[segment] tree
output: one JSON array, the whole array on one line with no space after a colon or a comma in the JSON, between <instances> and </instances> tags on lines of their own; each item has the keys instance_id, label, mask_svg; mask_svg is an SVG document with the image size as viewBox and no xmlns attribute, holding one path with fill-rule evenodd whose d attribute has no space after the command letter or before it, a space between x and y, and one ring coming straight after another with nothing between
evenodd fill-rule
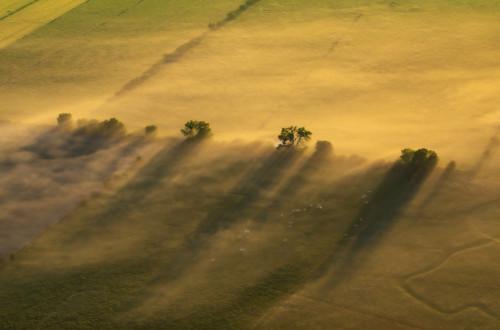
<instances>
[{"instance_id":1,"label":"tree","mask_svg":"<svg viewBox=\"0 0 500 330\"><path fill-rule=\"evenodd\" d=\"M401 151L400 161L404 164L408 164L411 163L415 153L415 150L408 148L406 148Z\"/></svg>"},{"instance_id":2,"label":"tree","mask_svg":"<svg viewBox=\"0 0 500 330\"><path fill-rule=\"evenodd\" d=\"M302 145L306 142L310 140L312 133L313 132L309 131L304 127L290 126L291 127L281 128L281 132L278 136L279 141L280 139L280 144L277 148L288 147L296 147Z\"/></svg>"},{"instance_id":3,"label":"tree","mask_svg":"<svg viewBox=\"0 0 500 330\"><path fill-rule=\"evenodd\" d=\"M72 124L72 114L70 113L62 113L58 115L57 122L59 127L64 128L71 128Z\"/></svg>"},{"instance_id":4,"label":"tree","mask_svg":"<svg viewBox=\"0 0 500 330\"><path fill-rule=\"evenodd\" d=\"M96 134L107 137L113 137L124 136L126 133L126 129L124 124L115 118L110 118L112 119L105 120L99 124Z\"/></svg>"},{"instance_id":5,"label":"tree","mask_svg":"<svg viewBox=\"0 0 500 330\"><path fill-rule=\"evenodd\" d=\"M211 135L211 130L209 122L201 121L189 120L191 121L186 122L184 126L185 127L181 129L181 133L185 136L189 138L202 138Z\"/></svg>"},{"instance_id":6,"label":"tree","mask_svg":"<svg viewBox=\"0 0 500 330\"><path fill-rule=\"evenodd\" d=\"M297 143L299 145L304 142L306 142L310 140L312 133L312 132L304 128L306 127L300 127L302 128L298 128L297 133L298 138Z\"/></svg>"},{"instance_id":7,"label":"tree","mask_svg":"<svg viewBox=\"0 0 500 330\"><path fill-rule=\"evenodd\" d=\"M401 151L400 162L405 165L413 166L418 167L430 164L434 164L438 162L438 157L436 152L428 149L423 148L416 150L411 149L407 148Z\"/></svg>"},{"instance_id":8,"label":"tree","mask_svg":"<svg viewBox=\"0 0 500 330\"><path fill-rule=\"evenodd\" d=\"M157 130L157 126L153 125L148 125L150 126L146 126L144 130L145 130L145 134L148 136L151 136L156 134Z\"/></svg>"}]
</instances>

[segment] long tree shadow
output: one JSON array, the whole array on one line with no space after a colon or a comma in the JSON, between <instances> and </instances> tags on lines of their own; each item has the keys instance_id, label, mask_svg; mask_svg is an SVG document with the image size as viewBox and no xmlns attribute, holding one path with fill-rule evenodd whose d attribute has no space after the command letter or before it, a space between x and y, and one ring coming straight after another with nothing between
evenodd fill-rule
<instances>
[{"instance_id":1,"label":"long tree shadow","mask_svg":"<svg viewBox=\"0 0 500 330\"><path fill-rule=\"evenodd\" d=\"M229 226L239 219L251 217L255 212L253 206L263 194L269 190L281 180L286 172L298 159L302 154L302 150L290 149L284 149L275 151L265 159L261 165L242 179L240 183L214 206L200 223L198 227L192 234L189 239L190 245L197 245L198 241L203 240L203 236L209 236Z\"/></svg>"},{"instance_id":2,"label":"long tree shadow","mask_svg":"<svg viewBox=\"0 0 500 330\"><path fill-rule=\"evenodd\" d=\"M432 205L435 200L441 193L445 187L447 182L451 179L456 171L456 162L452 161L448 163L448 164L437 180L432 189L418 207L418 212L417 217L419 218L426 214L427 208Z\"/></svg>"},{"instance_id":3,"label":"long tree shadow","mask_svg":"<svg viewBox=\"0 0 500 330\"><path fill-rule=\"evenodd\" d=\"M500 145L500 126L499 126L485 147L481 155L474 166L470 172L470 177L473 178L477 176L491 159L493 154Z\"/></svg>"},{"instance_id":4,"label":"long tree shadow","mask_svg":"<svg viewBox=\"0 0 500 330\"><path fill-rule=\"evenodd\" d=\"M85 232L76 232L72 235L68 235L67 241L78 239L82 240L88 237L95 231L102 230L102 226L111 224L114 221L119 221L123 215L130 211L148 197L151 192L167 178L173 175L180 165L189 155L194 153L203 143L207 139L199 138L192 138L177 142L172 146L170 142L152 158L143 168L138 171L128 184L118 190L103 210L93 217L92 222L100 226L86 226Z\"/></svg>"},{"instance_id":5,"label":"long tree shadow","mask_svg":"<svg viewBox=\"0 0 500 330\"><path fill-rule=\"evenodd\" d=\"M139 152L141 148L147 145L151 141L148 137L144 136L135 136L130 138L126 145L122 147L112 161L107 166L105 171L103 171L102 178L105 179L109 174L113 174L119 169L121 161L126 157L130 156L135 153Z\"/></svg>"},{"instance_id":6,"label":"long tree shadow","mask_svg":"<svg viewBox=\"0 0 500 330\"><path fill-rule=\"evenodd\" d=\"M272 200L268 202L267 206L263 207L255 217L257 221L267 221L271 215L273 210L282 210L285 204L295 199L301 192L303 188L307 185L308 179L316 173L327 164L333 161L333 148L330 142L326 141L317 141L314 152L285 184L281 187Z\"/></svg>"},{"instance_id":7,"label":"long tree shadow","mask_svg":"<svg viewBox=\"0 0 500 330\"><path fill-rule=\"evenodd\" d=\"M187 235L186 239L173 259L168 261L169 270L157 278L152 282L165 284L180 278L188 268L197 262L201 252L209 245L211 237L220 231L249 217L256 213L255 204L263 195L281 180L291 165L301 157L303 153L300 149L289 149L275 150L264 159L261 164L244 176L235 187L213 205L205 216L191 233Z\"/></svg>"},{"instance_id":8,"label":"long tree shadow","mask_svg":"<svg viewBox=\"0 0 500 330\"><path fill-rule=\"evenodd\" d=\"M214 302L202 308L195 314L185 318L167 319L163 318L153 326L148 323L149 327L168 328L196 328L204 325L210 328L234 328L235 324L252 324L258 316L262 314L276 302L294 292L309 279L310 271L317 265L318 256L314 253L307 257L297 255L283 264L274 266L255 282L251 281L243 283L242 289L230 294L228 300ZM277 191L264 207L255 207L254 202L249 205L249 214L253 220L266 221L270 214L275 214L291 203L296 203L304 192L303 188L310 188L313 181L316 185L323 180L316 175L335 161L331 144L327 142L319 142L314 153L304 161L290 177L286 176L286 182L280 186ZM160 287L165 284L175 288L175 280L187 274L187 269L201 261L201 253L209 242L206 238L208 234L200 234L195 242L190 243L169 262L167 272L153 282L159 282ZM252 179L263 169L260 167L245 177L242 183ZM246 264L250 267L264 267L269 266L264 263L260 266L248 260L241 260L241 264ZM264 162L270 164L262 167L268 168L277 157L271 155ZM226 269L226 276L230 277L234 269ZM237 213L231 224L241 219ZM234 191L244 190L241 183ZM322 191L322 187L314 186L315 190ZM228 204L220 200L221 207ZM238 315L238 319L232 319L232 315ZM309 225L316 227L315 221ZM274 253L269 248L267 253ZM211 216L218 216L215 212ZM144 300L139 301L144 305ZM291 246L290 250L296 249ZM220 229L227 227L223 225Z\"/></svg>"},{"instance_id":9,"label":"long tree shadow","mask_svg":"<svg viewBox=\"0 0 500 330\"><path fill-rule=\"evenodd\" d=\"M137 202L137 198L145 198L150 190L159 183L173 174L177 168L189 155L194 153L206 140L202 138L186 139L176 143L172 146L168 144L153 157L134 177L131 182L118 192L117 198L127 197L132 198Z\"/></svg>"},{"instance_id":10,"label":"long tree shadow","mask_svg":"<svg viewBox=\"0 0 500 330\"><path fill-rule=\"evenodd\" d=\"M321 287L321 289L332 289L348 277L353 274L365 258L365 252L376 246L395 223L400 212L415 196L419 189L437 165L437 158L421 164L406 164L399 161L392 166L352 221L336 245L336 250L323 262L313 274L313 278L318 279L327 274L332 274Z\"/></svg>"}]
</instances>

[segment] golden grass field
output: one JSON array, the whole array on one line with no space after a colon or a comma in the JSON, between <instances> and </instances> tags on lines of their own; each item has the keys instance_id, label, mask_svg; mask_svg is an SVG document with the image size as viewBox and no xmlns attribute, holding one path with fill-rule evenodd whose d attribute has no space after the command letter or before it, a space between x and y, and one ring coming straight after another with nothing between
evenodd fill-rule
<instances>
[{"instance_id":1,"label":"golden grass field","mask_svg":"<svg viewBox=\"0 0 500 330\"><path fill-rule=\"evenodd\" d=\"M0 329L491 329L500 329L500 222L500 151L500 63L500 4L496 1L435 1L271 0L249 1L244 8L239 0L10 1L0 4L0 166L0 257ZM68 111L76 118L120 118L132 134L110 148L72 158L44 158L29 150L53 127L54 117ZM402 148L429 148L439 153L439 165L425 176L406 177L394 165ZM314 133L307 149L281 153L274 149L280 128L291 125L305 126ZM179 130L188 119L207 120L215 135L206 141L181 140ZM139 131L151 123L159 127L159 136L145 140ZM320 142L326 140L333 144L332 151Z\"/></svg>"}]
</instances>

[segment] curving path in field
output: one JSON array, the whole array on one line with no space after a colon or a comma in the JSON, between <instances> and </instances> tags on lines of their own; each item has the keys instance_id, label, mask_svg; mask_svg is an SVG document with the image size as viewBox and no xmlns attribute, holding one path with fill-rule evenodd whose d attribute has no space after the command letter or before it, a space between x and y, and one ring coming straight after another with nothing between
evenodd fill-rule
<instances>
[{"instance_id":1,"label":"curving path in field","mask_svg":"<svg viewBox=\"0 0 500 330\"><path fill-rule=\"evenodd\" d=\"M487 303L473 301L469 302L465 302L456 307L444 307L442 303L438 302L439 298L434 299L426 295L426 293L422 292L414 282L420 279L430 278L438 271L447 266L450 261L459 256L467 253L481 251L494 245L499 244L499 240L483 234L485 238L463 246L450 252L441 260L424 268L406 276L401 283L401 289L407 294L419 302L439 313L451 315L461 313L470 309L479 311L500 322L500 317ZM470 300L475 300L473 296Z\"/></svg>"}]
</instances>

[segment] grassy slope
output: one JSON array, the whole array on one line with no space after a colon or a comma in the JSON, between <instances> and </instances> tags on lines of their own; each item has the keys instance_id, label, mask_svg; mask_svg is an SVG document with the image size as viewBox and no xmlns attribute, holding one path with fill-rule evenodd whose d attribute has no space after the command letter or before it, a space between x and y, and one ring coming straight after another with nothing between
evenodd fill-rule
<instances>
[{"instance_id":1,"label":"grassy slope","mask_svg":"<svg viewBox=\"0 0 500 330\"><path fill-rule=\"evenodd\" d=\"M298 122L309 126L317 136L338 141L342 152L354 152L375 157L396 152L401 145L423 144L438 150L444 157L471 163L480 155L457 153L460 147L478 151L490 136L498 114L496 89L498 72L498 2L478 1L311 1L263 1L254 5L235 21L208 36L201 44L162 68L139 88L116 102L100 104L128 82L138 77L166 54L205 31L207 23L219 20L239 5L236 0L205 3L173 1L145 1L138 3L132 0L116 2L89 2L0 53L0 93L6 109L0 116L25 120L51 119L55 113L65 111L101 117L117 116L138 127L155 122L166 132L175 132L187 118L202 118L211 121L222 138L250 136L274 139L276 127ZM245 130L233 124L242 120L246 121Z\"/></svg>"},{"instance_id":2,"label":"grassy slope","mask_svg":"<svg viewBox=\"0 0 500 330\"><path fill-rule=\"evenodd\" d=\"M312 266L324 257L342 224L333 220L330 214L317 209L308 209L308 215L291 215L291 208L307 207L310 202L323 202L318 200L298 201L277 196L273 203L282 203L279 209L268 209L257 218L259 204L264 208L268 200L262 196L260 184L271 189L277 184L275 176L282 177L289 163L272 159L272 149L251 145L221 146L178 146L173 154L169 146L125 188L114 197L94 200L45 235L9 263L0 275L2 318L0 324L23 328L91 328L98 324L100 328L169 328L173 327L191 329L195 327L226 328L251 324L256 316L291 289L302 283ZM356 202L346 200L342 213L348 217ZM307 241L318 232L318 226L323 226L324 234L312 245ZM210 234L195 234L201 222ZM360 186L344 195L359 195ZM305 184L310 178L295 179ZM221 216L227 223L217 225ZM332 202L326 201L323 207L329 208ZM188 317L196 309L200 314ZM190 158L195 151L198 158ZM281 220L280 213L287 214ZM197 161L202 156L206 161ZM27 303L32 307L21 307Z\"/></svg>"},{"instance_id":3,"label":"grassy slope","mask_svg":"<svg viewBox=\"0 0 500 330\"><path fill-rule=\"evenodd\" d=\"M209 23L223 17L241 3L236 0L200 1L119 0L115 1L89 1L19 41L0 51L0 94L8 111L1 113L5 118L14 117L24 119L28 113L32 120L38 115L55 112L58 106L69 103L73 112L88 110L109 96L125 82L141 73L167 53L191 38L206 30ZM22 100L18 95L25 95Z\"/></svg>"},{"instance_id":4,"label":"grassy slope","mask_svg":"<svg viewBox=\"0 0 500 330\"><path fill-rule=\"evenodd\" d=\"M313 190L310 194L276 198L271 187L278 189L281 182L258 167L266 163L281 180L286 175L266 161L270 149L239 145L235 146L205 145L199 150L183 147L170 154L171 145L126 188L116 195L94 199L9 262L0 274L0 328L73 328L77 329L104 328L232 328L256 325L269 329L314 328L498 328L497 275L496 253L498 206L494 203L469 208L496 194L496 167L483 186L470 182L462 172L441 190L452 194L439 194L422 214L415 208L408 209L383 239L364 252L355 272L339 284L330 282L338 269L329 269L315 277L310 271L328 257L363 204L362 195L381 181L387 165L347 177L335 183L331 176L346 173L341 161L326 161L321 168L294 182L295 186ZM436 141L436 135L446 141L435 146L456 149L448 133L455 131L458 137L472 126L449 125L442 136L431 130L416 134L429 112L419 112L440 100L466 113L456 121L471 117L469 108L479 104L489 109L495 102L487 86L495 85L493 56L498 51L492 44L495 23L482 10L497 8L490 2L459 2L447 19L426 7L422 15L410 5L388 10L387 6L365 7L366 2L335 2L315 1L311 11L298 1L265 1L225 29L211 35L208 42L157 78L163 89L158 97L156 83L140 92L154 100L130 115L131 120L169 118L173 123L160 122L165 127L176 127L187 115L209 117L227 135L224 123L243 121L253 129L253 121L277 106L280 120L298 120L322 129L317 118L340 131L336 137L342 144L357 138L374 143L358 147L382 152L374 146L390 145L387 149L399 148L403 143ZM322 72L328 62L309 60L329 51L338 29L348 32L335 52L337 62L329 72ZM72 85L75 80L54 82L49 74L59 71L54 59L51 70L36 72L38 81L49 82L47 90ZM92 85L102 68L84 60L80 73L90 73ZM491 121L482 119L471 125L478 130L481 147ZM460 56L454 43L466 36L465 46L475 50ZM344 99L357 99L344 105L329 97L333 85ZM417 108L392 120L395 109L412 104ZM25 75L11 75L12 82L25 87L31 80ZM360 86L383 84L358 100ZM368 20L359 29L352 26L360 10ZM440 125L450 118L447 111L430 117ZM380 132L402 124L402 133L386 135ZM479 10L478 17L455 8L470 9L469 3ZM75 31L87 23L73 16ZM116 19L116 30L134 34L117 22L128 22ZM420 115L419 125L407 124L415 119L413 110ZM402 82L403 77L412 77L408 90ZM44 40L41 32L25 40ZM327 116L333 105L341 108L331 117ZM251 184L255 181L267 188L265 193ZM436 30L426 27L439 25L437 37L428 39ZM391 110L377 115L381 103ZM272 131L283 122L269 120ZM12 47L7 53L13 62L16 53ZM151 55L142 65L148 67L155 56ZM418 103L422 94L434 99ZM456 82L450 94L444 87ZM324 209L308 208L320 202ZM60 71L61 78L75 71ZM102 115L117 114L117 107ZM372 121L379 127L358 124ZM111 6L103 14L118 12ZM455 33L453 42L442 44ZM67 67L80 70L72 61ZM423 199L426 194L419 194L415 203ZM141 118L144 108L151 112ZM386 89L391 92L374 97ZM339 20L328 23L332 16Z\"/></svg>"},{"instance_id":5,"label":"grassy slope","mask_svg":"<svg viewBox=\"0 0 500 330\"><path fill-rule=\"evenodd\" d=\"M442 298L453 293L454 299L477 303L477 296L443 291L436 297L426 294L433 284L425 269L440 269L443 260L468 252L468 248L493 243L470 229L468 209L487 197L487 191L474 186L467 187L465 174L459 173L441 189L452 192L434 199L421 214L419 206L438 181L441 171L436 172L422 192L405 201L399 199L401 187L384 184L388 164L374 165L347 175L360 161L331 156L324 152L313 154L278 154L271 148L262 145L179 142L172 141L124 188L112 196L103 196L90 201L7 263L0 273L0 324L6 329L91 329L97 326L101 329L231 329L258 326L271 329L348 327L357 324L358 328L433 328L445 326L455 329L477 324L489 329L498 324L479 310L445 313L451 307ZM483 218L494 218L500 211L495 204L483 208ZM375 214L382 212L391 223L361 212L367 204ZM491 280L498 269L492 264L481 276ZM470 278L485 270L476 266L465 268ZM496 316L500 313L490 296L486 303ZM407 287L425 296L422 301L412 298ZM359 238L363 248L344 250ZM435 302L443 306L444 311L427 307ZM363 217L373 232L363 232ZM483 222L482 228L498 228L491 222ZM336 251L345 251L344 256L337 260ZM465 210L456 210L457 201ZM396 212L399 205L404 213Z\"/></svg>"}]
</instances>

